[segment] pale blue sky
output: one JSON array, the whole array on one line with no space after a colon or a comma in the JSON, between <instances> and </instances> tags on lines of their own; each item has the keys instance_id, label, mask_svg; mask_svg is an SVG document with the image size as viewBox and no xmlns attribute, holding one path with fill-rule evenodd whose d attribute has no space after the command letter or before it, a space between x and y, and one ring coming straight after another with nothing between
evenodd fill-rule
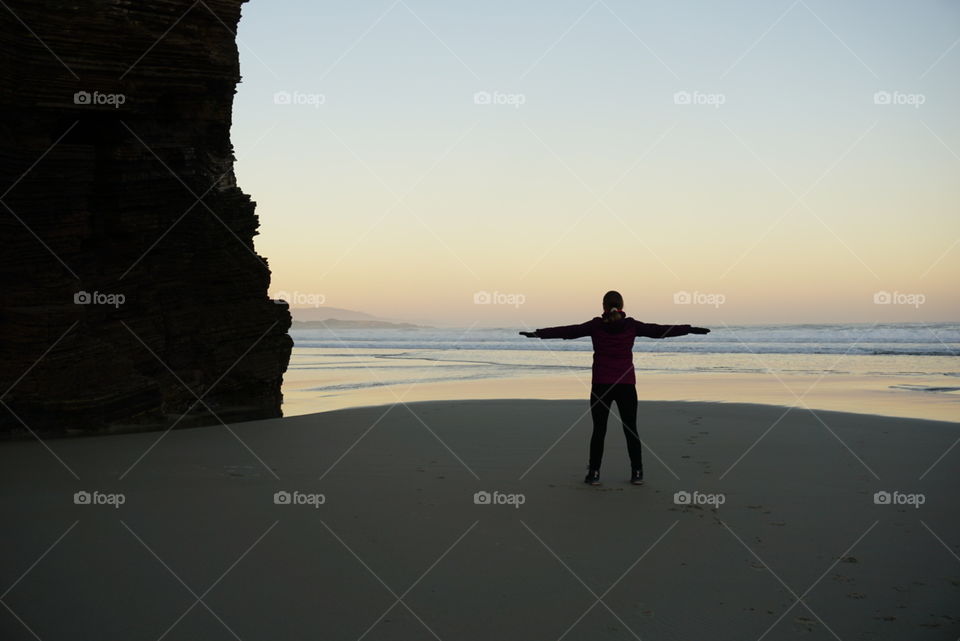
<instances>
[{"instance_id":1,"label":"pale blue sky","mask_svg":"<svg viewBox=\"0 0 960 641\"><path fill-rule=\"evenodd\" d=\"M954 284L960 274L960 180L960 82L960 3L943 0L912 2L627 2L619 1L485 2L252 0L245 8L239 32L243 81L237 92L233 132L240 185L258 201L262 227L256 248L272 263L275 290L320 293L328 304L390 316L488 324L576 316L608 287L617 287L665 320L691 311L674 307L671 294L680 290L725 293L725 306L696 312L730 322L809 320L956 320L960 315ZM478 290L523 293L524 307L476 307L471 296ZM883 290L925 294L923 307L873 305L872 295ZM277 91L322 97L322 105L274 104ZM474 103L478 90L514 96L522 105ZM878 89L923 105L874 103ZM678 90L724 104L675 104ZM614 265L630 278L618 278L589 265Z\"/></svg>"}]
</instances>

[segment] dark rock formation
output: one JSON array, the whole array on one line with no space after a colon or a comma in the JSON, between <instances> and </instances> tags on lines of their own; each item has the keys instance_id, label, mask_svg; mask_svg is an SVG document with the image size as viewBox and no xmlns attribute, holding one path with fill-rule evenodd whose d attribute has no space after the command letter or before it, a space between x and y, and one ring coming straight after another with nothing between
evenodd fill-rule
<instances>
[{"instance_id":1,"label":"dark rock formation","mask_svg":"<svg viewBox=\"0 0 960 641\"><path fill-rule=\"evenodd\" d=\"M0 432L91 430L104 427L210 423L243 420L280 415L280 384L291 350L288 306L268 300L269 269L252 244L259 223L251 199L236 186L230 134L232 102L240 72L235 36L242 0L86 0L8 0L0 8L0 195Z\"/></svg>"}]
</instances>

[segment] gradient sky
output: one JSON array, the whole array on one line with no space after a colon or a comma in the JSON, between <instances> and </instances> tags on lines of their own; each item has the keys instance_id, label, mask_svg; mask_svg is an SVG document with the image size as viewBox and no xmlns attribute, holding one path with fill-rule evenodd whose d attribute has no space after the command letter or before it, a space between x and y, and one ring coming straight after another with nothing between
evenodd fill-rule
<instances>
[{"instance_id":1,"label":"gradient sky","mask_svg":"<svg viewBox=\"0 0 960 641\"><path fill-rule=\"evenodd\" d=\"M601 294L612 287L624 293L627 313L646 321L699 323L933 321L960 320L960 126L960 3L949 0L906 2L795 0L744 2L517 1L388 0L378 1L253 0L245 7L239 31L242 81L236 97L233 128L239 185L257 201L262 230L255 243L274 271L271 293L296 292L300 300L435 324L532 327L579 322L599 312ZM487 91L507 104L476 104L475 92ZM275 93L286 91L307 104L276 104ZM685 91L706 104L676 104L675 93ZM476 292L500 293L491 304L475 304ZM890 92L892 104L876 104L877 91ZM891 293L891 305L873 302L882 290ZM691 294L691 305L673 302L682 290Z\"/></svg>"}]
</instances>

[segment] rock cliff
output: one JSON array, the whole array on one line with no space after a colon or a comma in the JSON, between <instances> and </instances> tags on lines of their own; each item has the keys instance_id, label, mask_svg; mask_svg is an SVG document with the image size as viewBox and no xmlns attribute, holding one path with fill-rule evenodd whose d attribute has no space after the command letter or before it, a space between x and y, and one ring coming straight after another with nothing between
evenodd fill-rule
<instances>
[{"instance_id":1,"label":"rock cliff","mask_svg":"<svg viewBox=\"0 0 960 641\"><path fill-rule=\"evenodd\" d=\"M259 224L254 203L235 183L230 135L233 96L240 77L235 33L244 0L7 0L0 10L0 200L0 432L18 433L211 423L279 416L280 386L292 346L288 306L268 299L269 267L252 244Z\"/></svg>"}]
</instances>

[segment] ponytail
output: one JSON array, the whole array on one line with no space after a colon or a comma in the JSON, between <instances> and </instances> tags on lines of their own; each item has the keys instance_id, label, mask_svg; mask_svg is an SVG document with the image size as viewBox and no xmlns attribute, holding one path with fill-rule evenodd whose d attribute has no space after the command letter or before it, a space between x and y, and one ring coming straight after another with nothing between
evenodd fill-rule
<instances>
[{"instance_id":1,"label":"ponytail","mask_svg":"<svg viewBox=\"0 0 960 641\"><path fill-rule=\"evenodd\" d=\"M625 317L625 315L622 310L615 307L611 307L604 315L603 318L604 322L610 322L619 320Z\"/></svg>"},{"instance_id":2,"label":"ponytail","mask_svg":"<svg viewBox=\"0 0 960 641\"><path fill-rule=\"evenodd\" d=\"M623 306L623 299L619 292L615 291L608 291L603 298L603 307L605 311L603 317L604 322L616 321L626 317L622 310Z\"/></svg>"}]
</instances>

